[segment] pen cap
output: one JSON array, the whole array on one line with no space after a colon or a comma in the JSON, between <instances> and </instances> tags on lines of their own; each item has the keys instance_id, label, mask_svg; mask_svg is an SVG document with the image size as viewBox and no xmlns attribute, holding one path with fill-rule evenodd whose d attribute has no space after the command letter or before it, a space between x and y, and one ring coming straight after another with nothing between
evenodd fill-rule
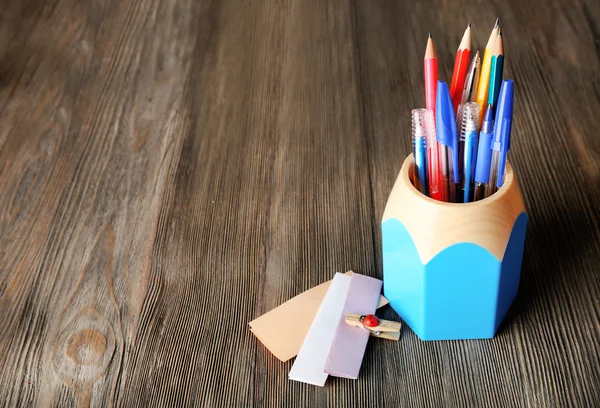
<instances>
[{"instance_id":1,"label":"pen cap","mask_svg":"<svg viewBox=\"0 0 600 408\"><path fill-rule=\"evenodd\" d=\"M457 132L454 111L447 84L442 81L438 81L436 101L436 116L435 120L436 130L436 137L438 142L452 148L455 146L457 138Z\"/></svg>"},{"instance_id":2,"label":"pen cap","mask_svg":"<svg viewBox=\"0 0 600 408\"><path fill-rule=\"evenodd\" d=\"M412 138L414 157L415 172L414 177L414 185L424 194L428 194L428 180L427 176L428 168L427 150L429 142L428 136L430 133L430 129L433 125L433 118L431 110L422 109L415 109L411 111L412 133Z\"/></svg>"},{"instance_id":3,"label":"pen cap","mask_svg":"<svg viewBox=\"0 0 600 408\"><path fill-rule=\"evenodd\" d=\"M496 110L496 115L494 125L494 150L506 152L510 149L510 138L512 122L514 90L514 84L512 80L504 80L501 87Z\"/></svg>"},{"instance_id":4,"label":"pen cap","mask_svg":"<svg viewBox=\"0 0 600 408\"><path fill-rule=\"evenodd\" d=\"M420 108L411 110L412 124L412 140L415 145L417 139L421 138L425 140L425 146L430 147L435 139L435 132L433 116L433 111L426 109ZM432 141L432 135L434 139Z\"/></svg>"},{"instance_id":5,"label":"pen cap","mask_svg":"<svg viewBox=\"0 0 600 408\"><path fill-rule=\"evenodd\" d=\"M487 133L481 132L479 137L478 148L478 152L476 166L475 176L474 178L476 183L488 183L490 178L491 155L492 135L491 133Z\"/></svg>"},{"instance_id":6,"label":"pen cap","mask_svg":"<svg viewBox=\"0 0 600 408\"><path fill-rule=\"evenodd\" d=\"M429 109L419 109L411 111L413 112L413 138L415 122L418 121L421 127L419 131L425 133L426 146L428 150L427 165L427 175L428 181L427 185L430 196L434 196L439 193L439 170L437 148L436 136L433 111ZM418 118L414 117L417 113Z\"/></svg>"},{"instance_id":7,"label":"pen cap","mask_svg":"<svg viewBox=\"0 0 600 408\"><path fill-rule=\"evenodd\" d=\"M436 137L438 142L451 148L452 155L453 177L455 183L459 183L458 150L458 133L456 125L456 118L454 113L454 109L447 84L442 81L438 81L436 100L436 116L435 120L436 132Z\"/></svg>"},{"instance_id":8,"label":"pen cap","mask_svg":"<svg viewBox=\"0 0 600 408\"><path fill-rule=\"evenodd\" d=\"M460 128L460 140L464 141L467 133L476 132L478 131L479 121L479 105L475 102L468 102L463 106L462 110L462 114Z\"/></svg>"}]
</instances>

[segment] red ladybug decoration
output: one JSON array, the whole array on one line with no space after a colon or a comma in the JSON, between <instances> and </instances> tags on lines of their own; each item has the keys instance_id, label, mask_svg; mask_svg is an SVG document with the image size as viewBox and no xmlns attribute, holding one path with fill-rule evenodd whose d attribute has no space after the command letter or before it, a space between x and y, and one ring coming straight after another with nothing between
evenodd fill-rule
<instances>
[{"instance_id":1,"label":"red ladybug decoration","mask_svg":"<svg viewBox=\"0 0 600 408\"><path fill-rule=\"evenodd\" d=\"M379 319L375 316L371 314L367 314L369 315L364 316L362 320L362 321L365 326L373 328L378 326L379 324Z\"/></svg>"}]
</instances>

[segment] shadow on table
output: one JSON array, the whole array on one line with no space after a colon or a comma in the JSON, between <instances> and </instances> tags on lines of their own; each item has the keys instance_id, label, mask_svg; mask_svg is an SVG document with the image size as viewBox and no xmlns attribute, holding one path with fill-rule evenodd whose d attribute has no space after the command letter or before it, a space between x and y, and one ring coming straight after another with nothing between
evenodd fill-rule
<instances>
[{"instance_id":1,"label":"shadow on table","mask_svg":"<svg viewBox=\"0 0 600 408\"><path fill-rule=\"evenodd\" d=\"M503 323L499 329L498 334L502 333L514 323L515 319L531 310L534 304L545 303L544 299L550 297L551 292L555 291L562 285L569 285L577 287L585 285L584 278L586 270L581 260L586 248L596 243L598 237L594 227L595 220L590 219L589 210L579 203L574 203L571 208L547 208L545 213L541 212L535 217L530 216L523 259L519 292Z\"/></svg>"}]
</instances>

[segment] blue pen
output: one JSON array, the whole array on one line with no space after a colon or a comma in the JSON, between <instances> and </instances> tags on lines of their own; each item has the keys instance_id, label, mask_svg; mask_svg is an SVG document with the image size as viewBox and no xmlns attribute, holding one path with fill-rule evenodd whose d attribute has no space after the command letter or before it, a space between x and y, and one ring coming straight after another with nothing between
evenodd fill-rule
<instances>
[{"instance_id":1,"label":"blue pen","mask_svg":"<svg viewBox=\"0 0 600 408\"><path fill-rule=\"evenodd\" d=\"M426 195L428 194L427 181L427 151L428 127L432 126L433 119L433 115L431 111L426 109L415 109L411 111L412 121L413 162L414 164L413 173L413 183L416 189Z\"/></svg>"},{"instance_id":2,"label":"blue pen","mask_svg":"<svg viewBox=\"0 0 600 408\"><path fill-rule=\"evenodd\" d=\"M490 179L490 171L492 151L493 127L493 110L490 104L488 106L479 137L475 177L474 196L473 200L476 201L483 199L485 196L485 191Z\"/></svg>"},{"instance_id":3,"label":"blue pen","mask_svg":"<svg viewBox=\"0 0 600 408\"><path fill-rule=\"evenodd\" d=\"M486 190L486 197L490 196L500 188L504 182L507 154L510 147L510 137L512 121L513 105L514 89L512 80L504 80L501 87L498 102L494 124L494 141L492 145L492 159L490 167L490 181Z\"/></svg>"},{"instance_id":4,"label":"blue pen","mask_svg":"<svg viewBox=\"0 0 600 408\"><path fill-rule=\"evenodd\" d=\"M456 186L459 182L458 151L458 135L455 116L454 109L447 84L442 81L438 81L436 96L436 116L435 120L436 132L436 136L440 149L440 169L441 175L440 190L446 192L444 195L444 201L451 202L456 202L455 197Z\"/></svg>"},{"instance_id":5,"label":"blue pen","mask_svg":"<svg viewBox=\"0 0 600 408\"><path fill-rule=\"evenodd\" d=\"M463 149L459 149L461 156L459 159L461 164L460 185L457 194L457 201L465 203L473 201L474 175L476 167L478 143L479 109L479 104L475 102L470 102L463 105L462 116L462 120L460 134L460 145Z\"/></svg>"}]
</instances>

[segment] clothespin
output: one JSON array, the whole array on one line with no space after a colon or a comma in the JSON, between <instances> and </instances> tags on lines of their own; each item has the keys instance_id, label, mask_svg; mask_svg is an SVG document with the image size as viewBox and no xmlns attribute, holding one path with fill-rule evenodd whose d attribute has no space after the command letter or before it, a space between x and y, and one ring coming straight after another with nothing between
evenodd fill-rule
<instances>
[{"instance_id":1,"label":"clothespin","mask_svg":"<svg viewBox=\"0 0 600 408\"><path fill-rule=\"evenodd\" d=\"M401 323L398 322L379 319L375 316L371 314L363 315L348 313L345 317L345 322L352 326L361 327L369 331L371 336L379 338L394 340L398 341L400 336Z\"/></svg>"}]
</instances>

